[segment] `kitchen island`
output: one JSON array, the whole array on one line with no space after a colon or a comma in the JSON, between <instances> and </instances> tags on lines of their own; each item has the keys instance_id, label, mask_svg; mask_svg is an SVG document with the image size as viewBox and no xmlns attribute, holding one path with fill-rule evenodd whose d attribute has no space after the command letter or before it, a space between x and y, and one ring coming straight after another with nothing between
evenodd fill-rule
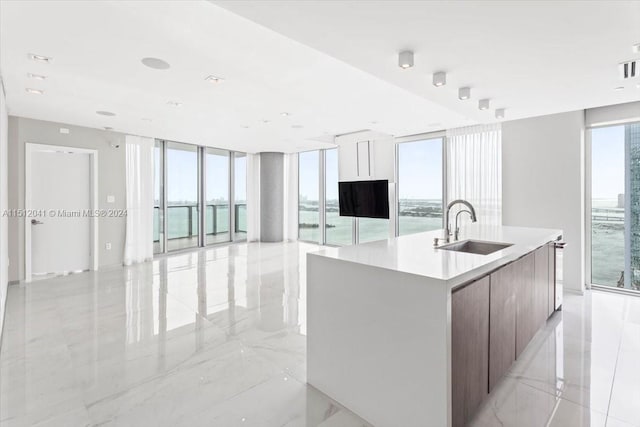
<instances>
[{"instance_id":1,"label":"kitchen island","mask_svg":"<svg viewBox=\"0 0 640 427\"><path fill-rule=\"evenodd\" d=\"M308 383L323 392L377 427L464 426L554 310L555 274L555 252L553 242L562 237L562 230L499 226L481 226L474 224L464 228L459 240L471 243L434 246L434 239L443 237L443 230L422 233L340 248L328 248L307 255L308 357Z\"/></svg>"}]
</instances>

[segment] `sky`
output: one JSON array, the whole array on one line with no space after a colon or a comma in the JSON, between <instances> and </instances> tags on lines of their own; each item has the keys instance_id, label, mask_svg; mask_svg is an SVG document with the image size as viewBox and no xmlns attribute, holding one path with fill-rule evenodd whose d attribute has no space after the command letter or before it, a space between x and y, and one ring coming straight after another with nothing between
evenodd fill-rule
<instances>
[{"instance_id":1,"label":"sky","mask_svg":"<svg viewBox=\"0 0 640 427\"><path fill-rule=\"evenodd\" d=\"M198 174L197 151L176 149L169 147L167 151L167 195L169 204L178 202L189 201L195 203L197 199L198 189ZM229 168L228 163L228 153L222 150L211 150L206 157L206 195L207 201L228 201L229 184L228 179ZM235 195L238 202L246 202L246 156L237 156L235 160ZM160 180L159 173L155 173L155 200L159 199ZM155 165L159 164L159 151L156 147L155 154Z\"/></svg>"},{"instance_id":2,"label":"sky","mask_svg":"<svg viewBox=\"0 0 640 427\"><path fill-rule=\"evenodd\" d=\"M306 198L308 200L319 200L319 152L317 151L299 152L299 189L300 199ZM337 171L337 165L335 167Z\"/></svg>"},{"instance_id":3,"label":"sky","mask_svg":"<svg viewBox=\"0 0 640 427\"><path fill-rule=\"evenodd\" d=\"M593 129L591 141L592 149L592 198L599 198L616 199L618 195L624 193L625 181L625 138L624 125L617 126L598 128Z\"/></svg>"},{"instance_id":4,"label":"sky","mask_svg":"<svg viewBox=\"0 0 640 427\"><path fill-rule=\"evenodd\" d=\"M399 144L399 199L440 199L442 195L442 145L440 139L428 140ZM624 125L592 129L592 198L615 198L624 191ZM169 201L197 200L197 153L192 151L169 149L167 158L168 196ZM319 151L299 153L299 189L301 197L305 197L309 200L319 200ZM228 199L228 161L226 156L207 154L207 200ZM327 200L337 200L338 167L337 149L326 151ZM246 200L246 156L236 159L236 177L235 190L237 200ZM156 176L156 198L160 179Z\"/></svg>"},{"instance_id":5,"label":"sky","mask_svg":"<svg viewBox=\"0 0 640 427\"><path fill-rule=\"evenodd\" d=\"M442 199L442 138L399 144L398 193L398 199Z\"/></svg>"}]
</instances>

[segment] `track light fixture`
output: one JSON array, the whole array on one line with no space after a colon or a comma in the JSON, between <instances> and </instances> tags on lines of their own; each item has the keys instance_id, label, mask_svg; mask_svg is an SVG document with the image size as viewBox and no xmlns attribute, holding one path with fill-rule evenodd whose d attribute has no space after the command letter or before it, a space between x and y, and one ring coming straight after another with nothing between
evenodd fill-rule
<instances>
[{"instance_id":1,"label":"track light fixture","mask_svg":"<svg viewBox=\"0 0 640 427\"><path fill-rule=\"evenodd\" d=\"M414 63L414 53L411 51L406 50L399 53L399 57L398 62L399 67L403 69L407 69L413 67Z\"/></svg>"},{"instance_id":2,"label":"track light fixture","mask_svg":"<svg viewBox=\"0 0 640 427\"><path fill-rule=\"evenodd\" d=\"M433 85L437 87L440 87L446 85L446 73L444 72L437 72L433 74Z\"/></svg>"},{"instance_id":3,"label":"track light fixture","mask_svg":"<svg viewBox=\"0 0 640 427\"><path fill-rule=\"evenodd\" d=\"M471 96L470 87L463 87L458 89L458 96L459 100L466 100L470 99Z\"/></svg>"}]
</instances>

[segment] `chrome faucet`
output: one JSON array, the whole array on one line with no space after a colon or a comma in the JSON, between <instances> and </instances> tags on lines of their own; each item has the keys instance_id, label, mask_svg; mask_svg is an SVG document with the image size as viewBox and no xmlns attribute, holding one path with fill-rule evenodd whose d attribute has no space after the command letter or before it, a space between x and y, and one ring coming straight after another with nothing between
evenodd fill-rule
<instances>
[{"instance_id":1,"label":"chrome faucet","mask_svg":"<svg viewBox=\"0 0 640 427\"><path fill-rule=\"evenodd\" d=\"M476 212L474 208L467 200L458 199L449 203L446 210L445 217L445 240L447 243L450 242L451 231L450 226L450 221L449 217L451 208L457 204L462 204L466 206L468 210L464 209L460 211L456 214L455 223L455 229L454 240L458 240L459 234L458 217L461 213L465 212L469 213L472 222L477 222Z\"/></svg>"}]
</instances>

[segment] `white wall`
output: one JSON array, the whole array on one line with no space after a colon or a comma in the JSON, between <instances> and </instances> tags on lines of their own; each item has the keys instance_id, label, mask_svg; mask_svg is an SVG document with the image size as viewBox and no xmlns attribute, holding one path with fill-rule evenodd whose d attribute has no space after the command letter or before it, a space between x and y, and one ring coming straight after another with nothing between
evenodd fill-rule
<instances>
[{"instance_id":1,"label":"white wall","mask_svg":"<svg viewBox=\"0 0 640 427\"><path fill-rule=\"evenodd\" d=\"M564 230L564 238L567 243L563 258L564 266L564 284L565 288L583 292L585 283L584 266L584 110L506 122L502 126L503 204L503 225L557 228Z\"/></svg>"},{"instance_id":2,"label":"white wall","mask_svg":"<svg viewBox=\"0 0 640 427\"><path fill-rule=\"evenodd\" d=\"M4 89L0 76L0 338L3 325L6 300L7 296L8 272L8 220L6 216L2 214L8 206L8 115L6 105Z\"/></svg>"},{"instance_id":3,"label":"white wall","mask_svg":"<svg viewBox=\"0 0 640 427\"><path fill-rule=\"evenodd\" d=\"M125 209L126 203L124 134L84 127L12 116L9 119L9 178L11 182L9 190L9 208L14 209L24 209L25 185L25 143L47 144L92 149L98 150L98 209ZM99 268L110 266L121 265L123 261L126 217L101 217L98 221L98 258ZM9 220L10 263L9 281L25 280L24 218L12 217ZM120 142L120 148L112 148L109 143L116 140ZM107 195L113 195L115 199L114 203L107 203ZM68 134L60 134L60 128L70 129ZM106 243L111 243L111 250L106 250Z\"/></svg>"}]
</instances>

